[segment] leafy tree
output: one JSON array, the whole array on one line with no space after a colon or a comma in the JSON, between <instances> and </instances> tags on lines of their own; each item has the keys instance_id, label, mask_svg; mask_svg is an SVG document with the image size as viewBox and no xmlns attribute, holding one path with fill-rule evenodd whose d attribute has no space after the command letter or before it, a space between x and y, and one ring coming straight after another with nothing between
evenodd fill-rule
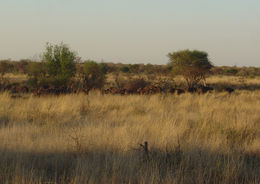
<instances>
[{"instance_id":1,"label":"leafy tree","mask_svg":"<svg viewBox=\"0 0 260 184\"><path fill-rule=\"evenodd\" d=\"M170 64L171 64L173 69L172 70L174 75L181 75L185 78L188 88L192 88L196 86L201 80L205 80L206 74L209 73L210 69L211 69L212 65L208 58L208 54L206 52L194 50L195 51L185 50L184 50L176 52L170 53L169 52L168 56L170 60Z\"/></svg>"},{"instance_id":2,"label":"leafy tree","mask_svg":"<svg viewBox=\"0 0 260 184\"><path fill-rule=\"evenodd\" d=\"M105 80L105 74L103 70L102 72L102 65L97 64L95 61L93 61L89 60L84 63L83 73L84 71L83 77L84 87L88 90L95 88L102 88L104 84Z\"/></svg>"},{"instance_id":3,"label":"leafy tree","mask_svg":"<svg viewBox=\"0 0 260 184\"><path fill-rule=\"evenodd\" d=\"M43 59L45 63L47 71L47 74L50 76L61 76L65 78L70 79L75 73L75 66L77 58L75 53L70 50L67 45L66 45L62 43L58 45L54 45L54 46L48 43L46 46L46 51L44 52Z\"/></svg>"},{"instance_id":4,"label":"leafy tree","mask_svg":"<svg viewBox=\"0 0 260 184\"><path fill-rule=\"evenodd\" d=\"M75 75L76 63L77 59L76 54L72 51L70 50L68 46L62 43L57 45L52 45L48 43L47 43L45 52L44 52L43 56L43 60L45 64L47 76L50 78L58 80L57 83L58 84L64 83L65 84Z\"/></svg>"}]
</instances>

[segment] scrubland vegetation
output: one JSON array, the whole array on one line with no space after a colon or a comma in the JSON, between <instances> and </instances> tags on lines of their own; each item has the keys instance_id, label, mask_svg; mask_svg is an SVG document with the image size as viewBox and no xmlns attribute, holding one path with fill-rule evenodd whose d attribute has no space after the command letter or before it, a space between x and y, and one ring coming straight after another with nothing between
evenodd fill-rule
<instances>
[{"instance_id":1,"label":"scrubland vegetation","mask_svg":"<svg viewBox=\"0 0 260 184\"><path fill-rule=\"evenodd\" d=\"M23 61L19 62L0 61L0 183L15 183L20 184L43 183L75 184L82 183L145 183L150 184L165 183L188 184L192 183L255 184L260 183L260 87L259 68L214 67L209 60L206 52L185 50L168 54L171 62L166 65L129 65L97 63L93 61L79 62L77 56L64 44L54 46L47 44L42 62Z\"/></svg>"},{"instance_id":2,"label":"scrubland vegetation","mask_svg":"<svg viewBox=\"0 0 260 184\"><path fill-rule=\"evenodd\" d=\"M115 64L97 63L94 61L88 60L84 62L66 45L62 43L57 45L47 44L41 62L24 61L16 62L0 61L0 91L8 91L14 94L25 93L32 93L39 96L45 94L61 94L78 93L82 92L87 93L94 89L100 89L102 93L123 94L143 94L166 93L179 93L190 92L205 93L212 90L233 92L235 89L223 84L211 86L207 86L206 78L215 74L219 76L232 75L239 75L242 84L244 83L243 89L249 89L245 82L248 78L253 79L260 75L259 68L240 68L239 70L235 68L226 68L224 74L222 68L214 67L208 57L208 53L196 50L186 50L174 52L168 54L169 60L169 64L160 66L148 64L146 65L139 64L129 65ZM10 80L9 73L24 75L23 79ZM175 79L180 75L184 81L179 85ZM251 86L250 90L258 89L258 86Z\"/></svg>"}]
</instances>

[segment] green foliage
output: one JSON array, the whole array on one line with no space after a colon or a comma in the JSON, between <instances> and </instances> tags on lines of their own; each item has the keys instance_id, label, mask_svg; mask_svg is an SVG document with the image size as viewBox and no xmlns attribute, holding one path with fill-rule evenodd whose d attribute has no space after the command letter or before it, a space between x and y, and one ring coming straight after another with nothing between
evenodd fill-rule
<instances>
[{"instance_id":1,"label":"green foliage","mask_svg":"<svg viewBox=\"0 0 260 184\"><path fill-rule=\"evenodd\" d=\"M32 78L32 77L28 79L26 83L26 84L28 87L30 91L31 91L37 88L38 86L38 78Z\"/></svg>"},{"instance_id":2,"label":"green foliage","mask_svg":"<svg viewBox=\"0 0 260 184\"><path fill-rule=\"evenodd\" d=\"M107 74L109 70L109 66L105 63L100 63L100 67L103 74Z\"/></svg>"},{"instance_id":3,"label":"green foliage","mask_svg":"<svg viewBox=\"0 0 260 184\"><path fill-rule=\"evenodd\" d=\"M102 66L93 61L89 61L91 60L84 62L83 74L83 78L84 86L88 89L98 88L102 88L104 84L105 80L105 75L103 70L102 72Z\"/></svg>"},{"instance_id":4,"label":"green foliage","mask_svg":"<svg viewBox=\"0 0 260 184\"><path fill-rule=\"evenodd\" d=\"M129 69L131 73L135 73L135 74L139 73L139 65L137 64L130 64L129 67Z\"/></svg>"},{"instance_id":5,"label":"green foliage","mask_svg":"<svg viewBox=\"0 0 260 184\"><path fill-rule=\"evenodd\" d=\"M66 45L62 43L58 45L54 45L48 44L46 45L46 49L43 55L43 57L44 67L40 69L31 69L31 73L34 75L38 75L35 73L40 72L41 74L35 78L37 78L37 85L40 86L46 85L50 86L61 87L65 87L73 76L75 75L77 58L75 53L70 50L67 45ZM34 68L33 65L32 68ZM39 70L41 71L36 71Z\"/></svg>"},{"instance_id":6,"label":"green foliage","mask_svg":"<svg viewBox=\"0 0 260 184\"><path fill-rule=\"evenodd\" d=\"M189 88L193 87L197 84L202 80L204 80L207 73L209 73L209 72L212 67L212 65L208 58L208 54L205 52L194 50L195 51L186 50L182 50L184 51L172 52L174 53L169 53L168 56L170 60L170 65L172 65L172 70L174 75L182 75L185 79Z\"/></svg>"},{"instance_id":7,"label":"green foliage","mask_svg":"<svg viewBox=\"0 0 260 184\"><path fill-rule=\"evenodd\" d=\"M76 63L77 58L75 53L71 51L70 50L65 44L62 43L58 45L54 45L48 44L46 45L46 49L43 55L43 61L42 63L32 62L27 63L27 72L30 78L29 79L27 83L30 88L33 89L42 86L65 87L73 76L75 75Z\"/></svg>"},{"instance_id":8,"label":"green foliage","mask_svg":"<svg viewBox=\"0 0 260 184\"><path fill-rule=\"evenodd\" d=\"M224 74L227 75L236 75L238 73L238 69L236 68L228 68L224 70Z\"/></svg>"},{"instance_id":9,"label":"green foliage","mask_svg":"<svg viewBox=\"0 0 260 184\"><path fill-rule=\"evenodd\" d=\"M66 45L62 43L58 45L54 45L48 44L46 46L46 51L44 52L43 59L45 63L48 76L56 78L61 78L66 80L64 81L68 81L71 77L73 77L75 73L75 66L77 58L76 59L76 54L69 49L67 45Z\"/></svg>"},{"instance_id":10,"label":"green foliage","mask_svg":"<svg viewBox=\"0 0 260 184\"><path fill-rule=\"evenodd\" d=\"M145 73L149 74L153 73L153 65L149 63L145 66Z\"/></svg>"},{"instance_id":11,"label":"green foliage","mask_svg":"<svg viewBox=\"0 0 260 184\"><path fill-rule=\"evenodd\" d=\"M128 66L121 66L119 69L119 71L124 73L128 73L130 70Z\"/></svg>"}]
</instances>

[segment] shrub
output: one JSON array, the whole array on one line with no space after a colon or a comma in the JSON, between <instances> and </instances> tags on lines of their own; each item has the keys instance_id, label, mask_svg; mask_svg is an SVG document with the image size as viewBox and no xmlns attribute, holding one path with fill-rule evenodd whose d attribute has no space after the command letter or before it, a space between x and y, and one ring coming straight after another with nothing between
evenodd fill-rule
<instances>
[{"instance_id":1,"label":"shrub","mask_svg":"<svg viewBox=\"0 0 260 184\"><path fill-rule=\"evenodd\" d=\"M58 88L67 87L68 81L66 77L61 75L57 75L59 76L46 77L42 77L38 78L37 82L37 86L45 86Z\"/></svg>"},{"instance_id":2,"label":"shrub","mask_svg":"<svg viewBox=\"0 0 260 184\"><path fill-rule=\"evenodd\" d=\"M28 73L29 77L34 78L39 78L41 76L45 76L46 74L46 69L43 63L31 62L28 66Z\"/></svg>"},{"instance_id":3,"label":"shrub","mask_svg":"<svg viewBox=\"0 0 260 184\"><path fill-rule=\"evenodd\" d=\"M98 88L99 89L103 87L105 80L105 75L103 70L102 72L102 67L100 65L93 61L87 61L84 63L83 74L83 79L84 87L88 89L89 90L94 88Z\"/></svg>"},{"instance_id":4,"label":"shrub","mask_svg":"<svg viewBox=\"0 0 260 184\"><path fill-rule=\"evenodd\" d=\"M139 65L137 64L130 64L129 67L129 69L131 73L135 73L136 74L140 72L139 69Z\"/></svg>"},{"instance_id":5,"label":"shrub","mask_svg":"<svg viewBox=\"0 0 260 184\"><path fill-rule=\"evenodd\" d=\"M126 84L126 81L122 75L119 74L121 73L115 73L115 86L118 88L124 88L125 84ZM130 76L129 76L130 78L132 77Z\"/></svg>"},{"instance_id":6,"label":"shrub","mask_svg":"<svg viewBox=\"0 0 260 184\"><path fill-rule=\"evenodd\" d=\"M213 67L213 69L212 67L210 71L212 75L222 75L223 73L223 68L219 67Z\"/></svg>"},{"instance_id":7,"label":"shrub","mask_svg":"<svg viewBox=\"0 0 260 184\"><path fill-rule=\"evenodd\" d=\"M28 71L28 67L30 60L27 59L24 59L20 60L20 61L16 63L17 69L18 72L24 74L26 74Z\"/></svg>"},{"instance_id":8,"label":"shrub","mask_svg":"<svg viewBox=\"0 0 260 184\"><path fill-rule=\"evenodd\" d=\"M137 78L139 79L133 79L129 81L126 83L125 82L124 88L128 90L129 91L136 92L139 88L143 88L149 84L149 83L142 78Z\"/></svg>"},{"instance_id":9,"label":"shrub","mask_svg":"<svg viewBox=\"0 0 260 184\"><path fill-rule=\"evenodd\" d=\"M45 65L42 61L41 63L35 62L31 62L28 66L28 74L29 78L27 82L27 84L30 90L33 90L37 88L37 87L44 86L54 86L53 81L55 81L53 76L48 76L47 78L46 74L47 70Z\"/></svg>"},{"instance_id":10,"label":"shrub","mask_svg":"<svg viewBox=\"0 0 260 184\"><path fill-rule=\"evenodd\" d=\"M101 69L101 70L103 74L107 74L109 70L109 66L105 63L101 63L99 64Z\"/></svg>"},{"instance_id":11,"label":"shrub","mask_svg":"<svg viewBox=\"0 0 260 184\"><path fill-rule=\"evenodd\" d=\"M54 45L48 44L46 45L46 49L43 55L43 62L39 63L35 62L30 62L28 63L27 72L29 76L29 81L28 79L27 83L30 89L33 89L44 86L50 86L58 88L63 87L63 88L67 87L68 84L70 80L75 74L76 64L77 58L75 53L71 51L70 50L65 44L61 43L61 44L52 46Z\"/></svg>"},{"instance_id":12,"label":"shrub","mask_svg":"<svg viewBox=\"0 0 260 184\"><path fill-rule=\"evenodd\" d=\"M121 66L119 69L120 72L126 73L130 72L130 70L128 66Z\"/></svg>"},{"instance_id":13,"label":"shrub","mask_svg":"<svg viewBox=\"0 0 260 184\"><path fill-rule=\"evenodd\" d=\"M228 69L224 70L224 74L227 75L236 75L238 73L238 69L234 68L226 68Z\"/></svg>"},{"instance_id":14,"label":"shrub","mask_svg":"<svg viewBox=\"0 0 260 184\"><path fill-rule=\"evenodd\" d=\"M50 86L51 85L57 87L63 87L67 86L71 78L75 75L77 58L75 53L70 50L67 45L66 45L62 43L58 45L54 45L48 44L46 45L46 49L43 55L43 61L44 65L42 68L38 69L35 68L35 65L31 67L30 71L31 75L35 75L37 79L37 85L39 86L46 85ZM37 71L38 70L40 70L40 75L36 76Z\"/></svg>"},{"instance_id":15,"label":"shrub","mask_svg":"<svg viewBox=\"0 0 260 184\"><path fill-rule=\"evenodd\" d=\"M153 65L149 63L145 66L145 72L146 74L150 74L153 73Z\"/></svg>"}]
</instances>

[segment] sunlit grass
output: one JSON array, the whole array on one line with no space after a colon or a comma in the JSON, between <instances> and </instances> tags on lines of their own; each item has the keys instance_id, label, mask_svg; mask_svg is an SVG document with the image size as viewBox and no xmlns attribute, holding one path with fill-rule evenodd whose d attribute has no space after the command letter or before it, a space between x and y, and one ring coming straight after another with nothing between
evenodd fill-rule
<instances>
[{"instance_id":1,"label":"sunlit grass","mask_svg":"<svg viewBox=\"0 0 260 184\"><path fill-rule=\"evenodd\" d=\"M203 95L189 94L179 95L159 95L145 96L131 95L127 96L103 95L95 91L87 95L82 94L74 95L33 97L12 99L8 93L0 94L0 159L0 183L42 183L46 182L61 183L209 183L259 183L260 125L260 91L249 92L245 91L240 91L230 95L226 93L215 93ZM149 156L145 153L139 145L145 141L149 142Z\"/></svg>"}]
</instances>

